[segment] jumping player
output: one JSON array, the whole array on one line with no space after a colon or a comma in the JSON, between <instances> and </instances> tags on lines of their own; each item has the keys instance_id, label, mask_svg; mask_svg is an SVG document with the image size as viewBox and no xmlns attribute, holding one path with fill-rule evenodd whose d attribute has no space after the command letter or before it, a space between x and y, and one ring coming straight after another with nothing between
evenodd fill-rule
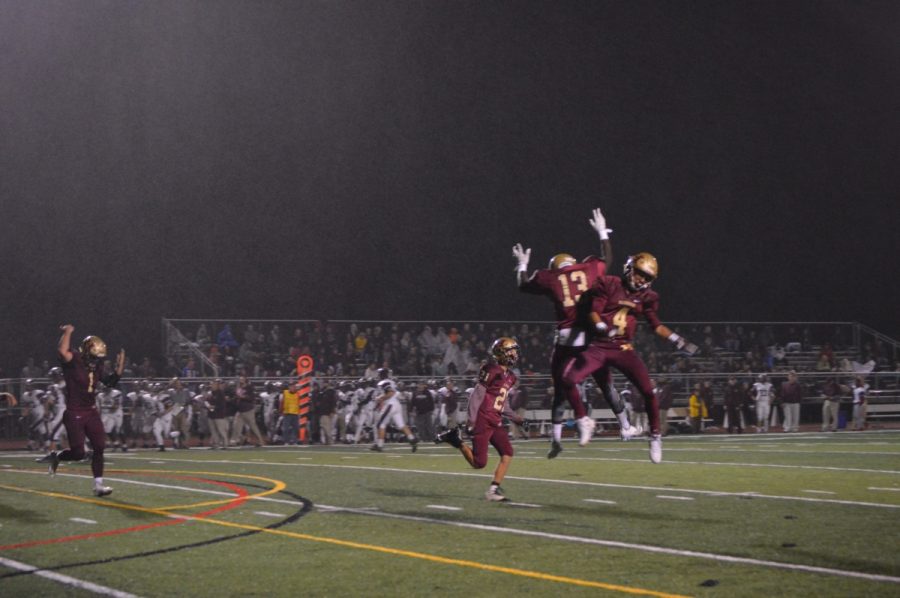
<instances>
[{"instance_id":1,"label":"jumping player","mask_svg":"<svg viewBox=\"0 0 900 598\"><path fill-rule=\"evenodd\" d=\"M488 458L488 444L493 445L500 455L500 462L495 470L492 482L485 495L488 501L507 501L500 486L510 465L514 452L507 432L502 423L503 416L520 425L524 425L525 420L517 415L507 403L508 393L518 379L511 369L519 359L519 346L513 338L501 337L492 343L491 354L496 362L483 365L478 376L478 380L469 400L468 411L468 423L472 437L472 449L461 441L458 427L454 427L438 435L435 442L445 442L458 449L473 468L481 469L486 466Z\"/></svg>"},{"instance_id":2,"label":"jumping player","mask_svg":"<svg viewBox=\"0 0 900 598\"><path fill-rule=\"evenodd\" d=\"M589 256L578 264L573 256L565 253L558 254L551 259L549 268L536 271L528 278L527 269L531 249L523 250L521 243L513 247L513 256L518 260L517 279L520 290L527 293L544 295L554 303L557 325L556 339L551 358L551 372L554 388L552 407L552 439L548 458L554 458L562 451L561 440L566 399L572 407L579 430L579 445L584 446L591 440L596 424L588 415L577 386L565 386L562 381L563 371L585 348L590 340L591 323L584 317L582 297L607 270L607 265L612 258L612 250L606 221L599 208L594 210L590 224L597 232L602 244L602 257ZM642 430L630 424L624 405L608 378L602 378L597 374L595 382L620 423L620 435L624 441L639 434Z\"/></svg>"},{"instance_id":3,"label":"jumping player","mask_svg":"<svg viewBox=\"0 0 900 598\"><path fill-rule=\"evenodd\" d=\"M70 324L61 326L62 335L58 344L58 352L65 380L66 408L63 418L70 448L60 451L53 451L39 461L49 463L48 472L54 476L60 461L80 461L85 455L85 436L90 441L92 448L92 470L94 477L94 495L99 496L109 495L113 489L103 485L104 451L106 440L103 424L95 402L98 383L114 388L124 368L125 354L124 349L119 352L114 373L104 376L102 359L106 356L106 344L97 336L87 336L77 351L70 350L71 336L75 328Z\"/></svg>"},{"instance_id":4,"label":"jumping player","mask_svg":"<svg viewBox=\"0 0 900 598\"><path fill-rule=\"evenodd\" d=\"M656 257L644 252L628 257L622 277L603 276L598 279L592 290L591 318L598 334L587 349L577 357L563 375L563 383L568 386L580 383L586 376L599 371L603 377L608 376L607 368L614 367L621 371L643 396L650 427L650 459L654 464L662 461L662 447L658 401L649 377L647 367L635 351L632 343L637 325L637 316L642 315L658 335L672 342L677 348L693 355L699 349L661 323L658 317L659 295L649 288L658 275L658 266Z\"/></svg>"}]
</instances>

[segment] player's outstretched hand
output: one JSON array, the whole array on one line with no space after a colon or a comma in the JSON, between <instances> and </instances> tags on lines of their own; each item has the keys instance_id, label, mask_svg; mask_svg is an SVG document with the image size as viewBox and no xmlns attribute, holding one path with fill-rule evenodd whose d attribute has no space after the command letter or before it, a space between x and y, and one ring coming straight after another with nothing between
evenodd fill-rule
<instances>
[{"instance_id":1,"label":"player's outstretched hand","mask_svg":"<svg viewBox=\"0 0 900 598\"><path fill-rule=\"evenodd\" d=\"M612 229L607 228L607 224L600 208L595 208L593 211L593 218L589 219L591 226L595 229L602 240L608 239L608 235L612 232Z\"/></svg>"},{"instance_id":2,"label":"player's outstretched hand","mask_svg":"<svg viewBox=\"0 0 900 598\"><path fill-rule=\"evenodd\" d=\"M531 249L524 249L520 243L518 243L512 247L512 255L518 261L518 270L527 270L528 264L530 259Z\"/></svg>"},{"instance_id":3,"label":"player's outstretched hand","mask_svg":"<svg viewBox=\"0 0 900 598\"><path fill-rule=\"evenodd\" d=\"M70 324L65 324L60 326L60 330L65 333L66 332L70 333L74 331L74 326Z\"/></svg>"},{"instance_id":4,"label":"player's outstretched hand","mask_svg":"<svg viewBox=\"0 0 900 598\"><path fill-rule=\"evenodd\" d=\"M699 347L693 343L687 342L682 349L684 351L690 356L695 356L699 351Z\"/></svg>"}]
</instances>

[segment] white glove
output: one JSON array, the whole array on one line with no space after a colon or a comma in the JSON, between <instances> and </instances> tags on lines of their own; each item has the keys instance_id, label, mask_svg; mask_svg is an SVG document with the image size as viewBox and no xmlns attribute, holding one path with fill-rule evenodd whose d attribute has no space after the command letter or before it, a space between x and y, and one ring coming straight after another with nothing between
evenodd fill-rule
<instances>
[{"instance_id":1,"label":"white glove","mask_svg":"<svg viewBox=\"0 0 900 598\"><path fill-rule=\"evenodd\" d=\"M518 243L512 247L512 256L517 259L518 263L516 270L520 272L526 272L530 258L531 248L524 249L520 243Z\"/></svg>"},{"instance_id":2,"label":"white glove","mask_svg":"<svg viewBox=\"0 0 900 598\"><path fill-rule=\"evenodd\" d=\"M593 218L589 220L590 224L597 232L601 240L607 240L612 229L607 228L606 221L600 209L597 208L593 210Z\"/></svg>"}]
</instances>

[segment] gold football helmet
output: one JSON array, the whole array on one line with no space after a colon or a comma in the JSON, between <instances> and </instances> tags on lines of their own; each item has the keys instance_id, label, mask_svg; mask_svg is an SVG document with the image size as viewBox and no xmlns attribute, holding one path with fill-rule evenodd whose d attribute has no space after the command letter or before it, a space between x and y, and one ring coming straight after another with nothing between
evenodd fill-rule
<instances>
[{"instance_id":1,"label":"gold football helmet","mask_svg":"<svg viewBox=\"0 0 900 598\"><path fill-rule=\"evenodd\" d=\"M87 337L82 341L81 348L82 355L83 355L89 358L98 359L106 358L107 350L105 342L97 336L92 335Z\"/></svg>"},{"instance_id":2,"label":"gold football helmet","mask_svg":"<svg viewBox=\"0 0 900 598\"><path fill-rule=\"evenodd\" d=\"M658 264L656 258L651 254L644 251L628 257L624 267L625 278L628 285L632 290L637 291L649 288L658 275ZM640 277L640 281L635 279L635 273Z\"/></svg>"},{"instance_id":3,"label":"gold football helmet","mask_svg":"<svg viewBox=\"0 0 900 598\"><path fill-rule=\"evenodd\" d=\"M557 270L574 265L578 262L573 256L567 253L561 253L553 256L549 263L549 269L553 270Z\"/></svg>"},{"instance_id":4,"label":"gold football helmet","mask_svg":"<svg viewBox=\"0 0 900 598\"><path fill-rule=\"evenodd\" d=\"M513 338L505 337L500 337L494 341L491 347L491 354L498 364L510 367L516 364L519 358L519 347L517 343Z\"/></svg>"}]
</instances>

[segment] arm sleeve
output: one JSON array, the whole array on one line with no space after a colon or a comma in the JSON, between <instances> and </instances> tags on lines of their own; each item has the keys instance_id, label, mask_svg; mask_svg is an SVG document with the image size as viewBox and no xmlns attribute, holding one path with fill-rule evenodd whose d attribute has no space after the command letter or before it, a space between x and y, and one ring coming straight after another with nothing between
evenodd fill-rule
<instances>
[{"instance_id":1,"label":"arm sleeve","mask_svg":"<svg viewBox=\"0 0 900 598\"><path fill-rule=\"evenodd\" d=\"M662 324L658 316L659 302L658 296L653 298L653 300L646 304L643 312L645 317L651 328L654 330L662 325Z\"/></svg>"},{"instance_id":2,"label":"arm sleeve","mask_svg":"<svg viewBox=\"0 0 900 598\"><path fill-rule=\"evenodd\" d=\"M518 287L520 291L531 294L545 294L547 291L547 286L544 279L546 278L546 270L537 270L525 281Z\"/></svg>"},{"instance_id":3,"label":"arm sleeve","mask_svg":"<svg viewBox=\"0 0 900 598\"><path fill-rule=\"evenodd\" d=\"M486 388L480 381L475 387L469 399L468 408L468 420L470 424L474 425L478 411L486 395Z\"/></svg>"}]
</instances>

